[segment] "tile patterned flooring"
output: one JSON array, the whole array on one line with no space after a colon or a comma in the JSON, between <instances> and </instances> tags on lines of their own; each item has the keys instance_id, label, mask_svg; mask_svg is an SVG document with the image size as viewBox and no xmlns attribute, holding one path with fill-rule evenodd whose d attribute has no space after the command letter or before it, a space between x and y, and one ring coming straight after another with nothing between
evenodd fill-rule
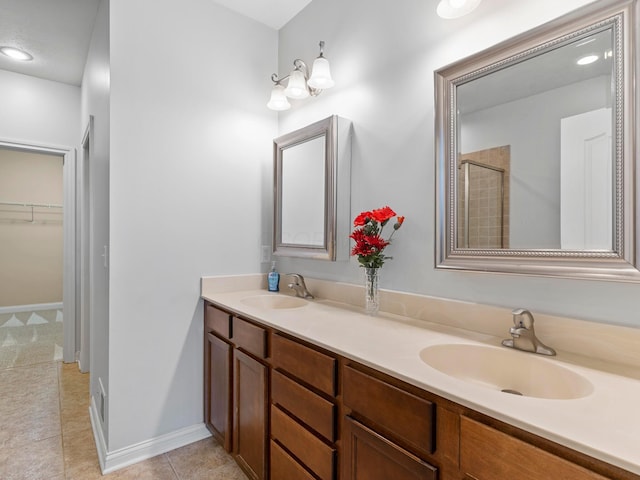
<instances>
[{"instance_id":1,"label":"tile patterned flooring","mask_svg":"<svg viewBox=\"0 0 640 480\"><path fill-rule=\"evenodd\" d=\"M0 314L0 368L29 365L38 363L62 360L63 330L63 315L60 309L45 310Z\"/></svg>"},{"instance_id":2,"label":"tile patterned flooring","mask_svg":"<svg viewBox=\"0 0 640 480\"><path fill-rule=\"evenodd\" d=\"M245 476L228 454L211 438L194 443L111 473L103 477L101 474L89 418L89 375L80 373L76 364L65 364L53 360L45 361L38 357L40 363L30 364L23 355L19 366L0 365L0 480L92 480L96 479L119 480L147 479L152 480L247 480Z\"/></svg>"}]
</instances>

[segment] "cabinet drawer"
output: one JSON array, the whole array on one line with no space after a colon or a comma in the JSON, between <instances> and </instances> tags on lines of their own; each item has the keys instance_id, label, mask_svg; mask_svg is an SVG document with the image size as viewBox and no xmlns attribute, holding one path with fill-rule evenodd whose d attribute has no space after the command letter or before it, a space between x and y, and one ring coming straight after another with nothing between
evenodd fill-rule
<instances>
[{"instance_id":1,"label":"cabinet drawer","mask_svg":"<svg viewBox=\"0 0 640 480\"><path fill-rule=\"evenodd\" d=\"M271 456L270 469L270 478L274 480L284 479L299 480L317 480L312 475L276 443L271 440L270 447Z\"/></svg>"},{"instance_id":2,"label":"cabinet drawer","mask_svg":"<svg viewBox=\"0 0 640 480\"><path fill-rule=\"evenodd\" d=\"M272 405L271 410L271 434L272 438L281 444L322 480L332 480L334 477L335 465L335 449L329 446L277 407Z\"/></svg>"},{"instance_id":3,"label":"cabinet drawer","mask_svg":"<svg viewBox=\"0 0 640 480\"><path fill-rule=\"evenodd\" d=\"M232 339L236 346L254 355L259 358L266 358L267 354L267 331L264 329L258 326L236 317L233 317Z\"/></svg>"},{"instance_id":4,"label":"cabinet drawer","mask_svg":"<svg viewBox=\"0 0 640 480\"><path fill-rule=\"evenodd\" d=\"M214 332L223 338L228 339L230 338L231 315L230 314L219 309L208 303L205 303L205 330Z\"/></svg>"},{"instance_id":5,"label":"cabinet drawer","mask_svg":"<svg viewBox=\"0 0 640 480\"><path fill-rule=\"evenodd\" d=\"M301 380L325 393L332 396L336 396L336 373L337 363L336 359L330 356L276 334L272 338L272 350L271 354L273 367L286 371Z\"/></svg>"},{"instance_id":6,"label":"cabinet drawer","mask_svg":"<svg viewBox=\"0 0 640 480\"><path fill-rule=\"evenodd\" d=\"M335 405L331 402L318 395L282 374L275 370L272 375L271 385L272 389L272 402L286 410L331 442L335 441Z\"/></svg>"},{"instance_id":7,"label":"cabinet drawer","mask_svg":"<svg viewBox=\"0 0 640 480\"><path fill-rule=\"evenodd\" d=\"M483 424L463 416L460 423L461 429L460 463L462 472L478 480L485 480L515 478L522 480L546 480L550 478L573 480L606 480L602 476L559 457Z\"/></svg>"},{"instance_id":8,"label":"cabinet drawer","mask_svg":"<svg viewBox=\"0 0 640 480\"><path fill-rule=\"evenodd\" d=\"M395 437L412 449L422 454L432 454L435 449L435 404L347 366L344 370L343 381L343 403L359 415L364 417L375 423L382 434Z\"/></svg>"}]
</instances>

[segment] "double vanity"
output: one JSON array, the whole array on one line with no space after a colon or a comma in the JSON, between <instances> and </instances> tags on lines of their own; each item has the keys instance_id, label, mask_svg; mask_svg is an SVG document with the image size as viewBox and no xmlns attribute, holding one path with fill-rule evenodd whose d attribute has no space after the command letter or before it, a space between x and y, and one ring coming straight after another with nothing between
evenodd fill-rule
<instances>
[{"instance_id":1,"label":"double vanity","mask_svg":"<svg viewBox=\"0 0 640 480\"><path fill-rule=\"evenodd\" d=\"M388 291L382 292L387 311L376 317L367 316L358 304L363 292L359 286L307 279L310 291L318 298L307 300L283 293L267 293L264 275L202 278L202 296L205 301L205 418L208 428L252 479L320 479L324 480L429 479L640 479L640 414L636 407L640 394L639 365L607 362L593 356L598 347L577 335L572 339L585 356L571 351L571 340L562 331L574 325L558 323L559 336L553 338L542 319L538 335L559 352L553 357L517 351L500 345L509 335L510 311ZM634 357L633 350L625 352L629 328L602 326L617 360ZM478 311L478 321L463 329L450 320L455 312ZM496 337L485 317L496 314L505 334Z\"/></svg>"}]
</instances>

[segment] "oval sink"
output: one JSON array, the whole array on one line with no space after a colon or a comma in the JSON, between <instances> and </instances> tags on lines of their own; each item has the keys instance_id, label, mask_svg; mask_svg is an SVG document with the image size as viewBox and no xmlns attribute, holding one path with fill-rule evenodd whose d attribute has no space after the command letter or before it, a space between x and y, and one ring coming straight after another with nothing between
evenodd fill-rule
<instances>
[{"instance_id":1,"label":"oval sink","mask_svg":"<svg viewBox=\"0 0 640 480\"><path fill-rule=\"evenodd\" d=\"M420 351L420 358L428 365L441 372L461 380L477 385L511 394L547 399L575 399L587 396L593 391L593 386L587 379L570 370L529 353L513 351L507 349L467 344L445 344L428 347Z\"/></svg>"},{"instance_id":2,"label":"oval sink","mask_svg":"<svg viewBox=\"0 0 640 480\"><path fill-rule=\"evenodd\" d=\"M302 307L307 305L307 301L301 298L283 295L274 294L268 295L258 295L244 298L240 300L243 303L248 306L266 309L289 309Z\"/></svg>"}]
</instances>

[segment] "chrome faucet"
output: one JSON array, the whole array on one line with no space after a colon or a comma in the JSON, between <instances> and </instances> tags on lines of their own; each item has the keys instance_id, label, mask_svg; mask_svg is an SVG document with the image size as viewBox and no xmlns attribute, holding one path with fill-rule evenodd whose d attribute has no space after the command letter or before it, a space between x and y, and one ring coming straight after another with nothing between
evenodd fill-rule
<instances>
[{"instance_id":1,"label":"chrome faucet","mask_svg":"<svg viewBox=\"0 0 640 480\"><path fill-rule=\"evenodd\" d=\"M314 297L307 289L303 276L299 274L293 273L288 273L287 275L293 278L293 282L288 284L288 288L293 289L297 297L305 298L309 299L313 299Z\"/></svg>"},{"instance_id":2,"label":"chrome faucet","mask_svg":"<svg viewBox=\"0 0 640 480\"><path fill-rule=\"evenodd\" d=\"M514 326L510 328L510 333L513 339L506 339L502 341L502 345L519 350L552 356L556 354L555 350L545 345L536 337L534 329L534 318L530 311L520 308L512 311Z\"/></svg>"}]
</instances>

